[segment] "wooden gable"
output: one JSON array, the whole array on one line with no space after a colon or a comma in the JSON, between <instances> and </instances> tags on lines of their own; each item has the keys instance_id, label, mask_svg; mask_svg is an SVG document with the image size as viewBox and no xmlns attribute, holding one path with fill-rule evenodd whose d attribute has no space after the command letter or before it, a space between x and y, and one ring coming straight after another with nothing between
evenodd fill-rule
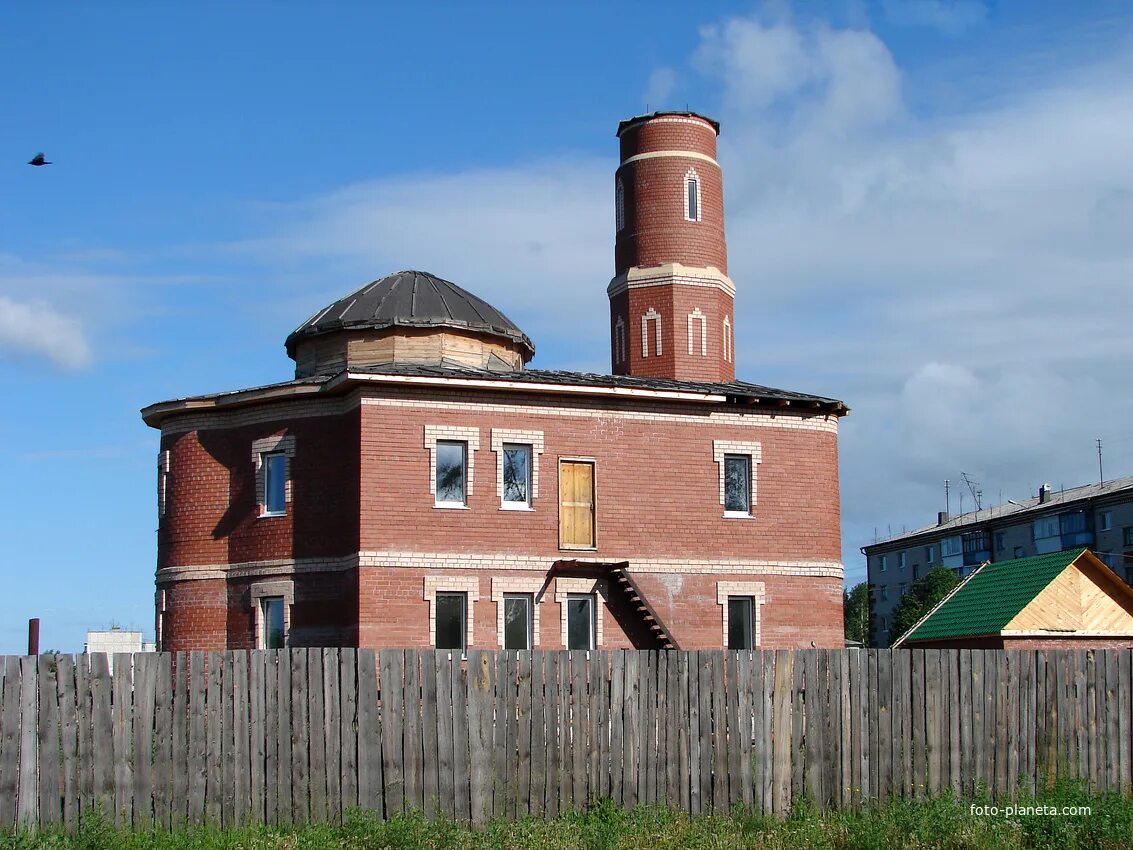
<instances>
[{"instance_id":1,"label":"wooden gable","mask_svg":"<svg viewBox=\"0 0 1133 850\"><path fill-rule=\"evenodd\" d=\"M1123 582L1091 553L1085 552L1070 564L1022 609L1003 629L1003 634L1020 633L1030 634L1038 633L1133 636L1133 589Z\"/></svg>"}]
</instances>

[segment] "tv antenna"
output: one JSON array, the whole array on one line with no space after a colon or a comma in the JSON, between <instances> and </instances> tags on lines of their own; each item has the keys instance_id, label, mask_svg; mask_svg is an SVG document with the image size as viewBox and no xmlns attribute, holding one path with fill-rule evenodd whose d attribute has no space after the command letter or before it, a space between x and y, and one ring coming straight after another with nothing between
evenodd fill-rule
<instances>
[{"instance_id":1,"label":"tv antenna","mask_svg":"<svg viewBox=\"0 0 1133 850\"><path fill-rule=\"evenodd\" d=\"M977 512L982 508L982 490L978 489L980 483L973 480L965 473L961 472L962 479L967 486L975 503Z\"/></svg>"}]
</instances>

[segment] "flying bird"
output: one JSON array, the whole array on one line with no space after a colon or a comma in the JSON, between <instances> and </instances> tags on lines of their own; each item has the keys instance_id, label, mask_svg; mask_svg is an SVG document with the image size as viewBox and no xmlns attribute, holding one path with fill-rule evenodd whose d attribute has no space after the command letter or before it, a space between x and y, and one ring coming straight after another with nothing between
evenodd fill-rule
<instances>
[{"instance_id":1,"label":"flying bird","mask_svg":"<svg viewBox=\"0 0 1133 850\"><path fill-rule=\"evenodd\" d=\"M51 161L46 161L43 153L39 152L27 163L30 165L39 167L38 166L53 164Z\"/></svg>"}]
</instances>

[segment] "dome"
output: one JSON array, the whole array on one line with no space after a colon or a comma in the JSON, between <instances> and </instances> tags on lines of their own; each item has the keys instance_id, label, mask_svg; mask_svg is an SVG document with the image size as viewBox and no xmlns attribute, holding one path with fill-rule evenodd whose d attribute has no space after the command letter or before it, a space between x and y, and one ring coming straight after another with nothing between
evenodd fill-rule
<instances>
[{"instance_id":1,"label":"dome","mask_svg":"<svg viewBox=\"0 0 1133 850\"><path fill-rule=\"evenodd\" d=\"M296 361L296 378L320 374L337 374L344 369L392 364L451 365L506 371L520 370L534 354L534 344L507 316L478 297L452 283L425 272L401 271L370 283L327 306L289 335L285 344L288 355Z\"/></svg>"},{"instance_id":2,"label":"dome","mask_svg":"<svg viewBox=\"0 0 1133 850\"><path fill-rule=\"evenodd\" d=\"M453 283L425 272L409 270L397 272L367 285L327 306L288 336L286 345L289 356L294 357L296 345L303 339L342 330L376 330L388 328L451 328L506 339L526 349L526 360L534 354L534 344L507 316L483 300Z\"/></svg>"}]
</instances>

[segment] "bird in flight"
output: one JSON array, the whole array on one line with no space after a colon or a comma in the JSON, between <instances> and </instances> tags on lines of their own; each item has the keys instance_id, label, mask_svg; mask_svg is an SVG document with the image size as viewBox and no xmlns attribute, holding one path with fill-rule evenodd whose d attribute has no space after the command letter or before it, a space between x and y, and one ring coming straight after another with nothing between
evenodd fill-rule
<instances>
[{"instance_id":1,"label":"bird in flight","mask_svg":"<svg viewBox=\"0 0 1133 850\"><path fill-rule=\"evenodd\" d=\"M29 165L36 166L41 166L53 164L51 161L46 161L43 153L39 151L28 163Z\"/></svg>"}]
</instances>

